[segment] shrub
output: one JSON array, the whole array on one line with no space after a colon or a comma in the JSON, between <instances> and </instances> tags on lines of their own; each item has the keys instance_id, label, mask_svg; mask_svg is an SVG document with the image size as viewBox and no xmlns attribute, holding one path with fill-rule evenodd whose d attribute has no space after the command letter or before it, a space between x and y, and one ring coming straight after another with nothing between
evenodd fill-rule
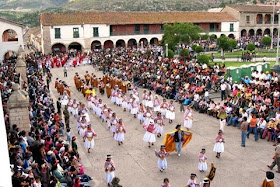
<instances>
[{"instance_id":1,"label":"shrub","mask_svg":"<svg viewBox=\"0 0 280 187\"><path fill-rule=\"evenodd\" d=\"M199 63L206 64L208 65L209 63L210 57L206 55L201 55L199 56L198 56L197 60Z\"/></svg>"}]
</instances>

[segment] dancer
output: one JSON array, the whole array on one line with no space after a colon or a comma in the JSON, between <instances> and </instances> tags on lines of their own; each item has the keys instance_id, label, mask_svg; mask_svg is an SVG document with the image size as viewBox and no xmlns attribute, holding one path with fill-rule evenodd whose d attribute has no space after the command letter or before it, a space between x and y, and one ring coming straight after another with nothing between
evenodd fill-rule
<instances>
[{"instance_id":1,"label":"dancer","mask_svg":"<svg viewBox=\"0 0 280 187\"><path fill-rule=\"evenodd\" d=\"M84 136L85 142L85 147L88 149L88 153L90 153L90 149L93 149L94 147L94 139L93 137L97 136L97 135L91 127L91 125L89 124Z\"/></svg>"},{"instance_id":2,"label":"dancer","mask_svg":"<svg viewBox=\"0 0 280 187\"><path fill-rule=\"evenodd\" d=\"M157 137L160 138L162 136L163 132L164 121L160 112L158 112L156 118L154 120L157 127Z\"/></svg>"},{"instance_id":3,"label":"dancer","mask_svg":"<svg viewBox=\"0 0 280 187\"><path fill-rule=\"evenodd\" d=\"M155 96L154 103L153 102L154 112L160 112L160 108L161 104L160 101L157 96Z\"/></svg>"},{"instance_id":4,"label":"dancer","mask_svg":"<svg viewBox=\"0 0 280 187\"><path fill-rule=\"evenodd\" d=\"M148 108L153 109L153 97L151 91L146 95L146 107L150 107Z\"/></svg>"},{"instance_id":5,"label":"dancer","mask_svg":"<svg viewBox=\"0 0 280 187\"><path fill-rule=\"evenodd\" d=\"M124 139L124 135L126 132L125 126L123 124L122 118L121 120L120 118L116 127L116 134L114 135L114 139L117 141L119 146L122 144L123 144Z\"/></svg>"},{"instance_id":6,"label":"dancer","mask_svg":"<svg viewBox=\"0 0 280 187\"><path fill-rule=\"evenodd\" d=\"M154 142L156 142L155 134L156 132L156 127L153 120L150 120L149 124L146 129L146 133L144 134L143 141L148 143L148 146L150 149L151 145L154 145Z\"/></svg>"},{"instance_id":7,"label":"dancer","mask_svg":"<svg viewBox=\"0 0 280 187\"><path fill-rule=\"evenodd\" d=\"M79 125L79 132L80 136L84 139L82 140L85 141L85 134L87 130L88 123L87 123L85 115L84 117L83 115Z\"/></svg>"},{"instance_id":8,"label":"dancer","mask_svg":"<svg viewBox=\"0 0 280 187\"><path fill-rule=\"evenodd\" d=\"M144 117L145 112L145 108L143 104L141 102L138 110L138 114L137 117L140 122L141 125L143 123L145 118Z\"/></svg>"},{"instance_id":9,"label":"dancer","mask_svg":"<svg viewBox=\"0 0 280 187\"><path fill-rule=\"evenodd\" d=\"M223 133L220 129L216 138L216 141L213 151L217 153L216 157L219 158L220 158L220 155L223 151L224 153L224 144L225 142L223 137Z\"/></svg>"},{"instance_id":10,"label":"dancer","mask_svg":"<svg viewBox=\"0 0 280 187\"><path fill-rule=\"evenodd\" d=\"M199 161L198 166L199 171L202 172L207 171L207 164L206 159L207 161L207 156L205 155L206 151L205 149L202 149L198 156Z\"/></svg>"},{"instance_id":11,"label":"dancer","mask_svg":"<svg viewBox=\"0 0 280 187\"><path fill-rule=\"evenodd\" d=\"M188 130L190 130L192 127L193 119L193 115L192 110L189 105L188 107L187 105L187 108L184 114L184 127Z\"/></svg>"},{"instance_id":12,"label":"dancer","mask_svg":"<svg viewBox=\"0 0 280 187\"><path fill-rule=\"evenodd\" d=\"M112 115L110 123L111 125L110 124L110 129L113 134L113 138L114 137L116 132L116 128L118 121L116 114L117 113L112 113Z\"/></svg>"},{"instance_id":13,"label":"dancer","mask_svg":"<svg viewBox=\"0 0 280 187\"><path fill-rule=\"evenodd\" d=\"M192 173L189 180L188 181L187 185L185 186L188 187L199 187L200 186L198 182L197 184L195 177L196 179L196 174L194 174Z\"/></svg>"},{"instance_id":14,"label":"dancer","mask_svg":"<svg viewBox=\"0 0 280 187\"><path fill-rule=\"evenodd\" d=\"M132 104L131 114L135 115L134 116L135 119L136 117L136 116L138 109L137 101L136 100L134 96L133 98L132 102L131 106Z\"/></svg>"},{"instance_id":15,"label":"dancer","mask_svg":"<svg viewBox=\"0 0 280 187\"><path fill-rule=\"evenodd\" d=\"M122 103L121 103L124 113L128 108L128 101L127 97L125 93L123 93L122 96Z\"/></svg>"},{"instance_id":16,"label":"dancer","mask_svg":"<svg viewBox=\"0 0 280 187\"><path fill-rule=\"evenodd\" d=\"M113 179L115 176L114 172L115 170L115 165L112 159L112 157L109 153L109 155L107 155L106 161L104 166L106 175L105 174L106 178L106 182L108 186L111 186L111 183Z\"/></svg>"},{"instance_id":17,"label":"dancer","mask_svg":"<svg viewBox=\"0 0 280 187\"><path fill-rule=\"evenodd\" d=\"M161 112L164 118L166 118L167 111L168 105L167 101L165 100L167 99L163 99L163 102L160 107L161 108Z\"/></svg>"},{"instance_id":18,"label":"dancer","mask_svg":"<svg viewBox=\"0 0 280 187\"><path fill-rule=\"evenodd\" d=\"M168 109L166 114L166 118L169 119L169 123L173 123L172 122L175 118L175 107L172 100L171 99L169 106L168 104Z\"/></svg>"},{"instance_id":19,"label":"dancer","mask_svg":"<svg viewBox=\"0 0 280 187\"><path fill-rule=\"evenodd\" d=\"M170 156L169 155L169 154L170 153L166 152L165 147L166 146L162 145L161 144L160 151L155 150L155 154L158 158L159 156L158 163L158 167L160 170L160 172L163 172L167 167L167 162L166 157Z\"/></svg>"},{"instance_id":20,"label":"dancer","mask_svg":"<svg viewBox=\"0 0 280 187\"><path fill-rule=\"evenodd\" d=\"M224 128L226 123L227 115L226 111L225 111L224 107L221 107L220 111L217 115L217 116L220 120L220 129L223 133L224 132Z\"/></svg>"}]
</instances>

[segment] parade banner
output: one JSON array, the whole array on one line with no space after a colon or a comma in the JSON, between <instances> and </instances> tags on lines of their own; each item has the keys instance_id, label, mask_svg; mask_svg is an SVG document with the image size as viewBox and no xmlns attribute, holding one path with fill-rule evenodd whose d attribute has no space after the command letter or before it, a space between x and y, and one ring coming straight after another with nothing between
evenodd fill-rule
<instances>
[{"instance_id":1,"label":"parade banner","mask_svg":"<svg viewBox=\"0 0 280 187\"><path fill-rule=\"evenodd\" d=\"M216 170L217 169L214 165L214 163L211 163L211 168L208 175L206 177L211 181L214 179Z\"/></svg>"}]
</instances>

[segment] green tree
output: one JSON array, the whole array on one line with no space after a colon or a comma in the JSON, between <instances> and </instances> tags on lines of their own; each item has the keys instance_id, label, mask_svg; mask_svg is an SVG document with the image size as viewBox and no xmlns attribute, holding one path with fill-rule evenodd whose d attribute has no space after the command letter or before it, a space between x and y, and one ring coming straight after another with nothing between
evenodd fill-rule
<instances>
[{"instance_id":1,"label":"green tree","mask_svg":"<svg viewBox=\"0 0 280 187\"><path fill-rule=\"evenodd\" d=\"M224 57L224 54L226 50L227 52L230 48L230 43L228 37L227 37L223 35L224 36L219 37L217 40L217 44L219 48L220 50L221 48L221 56Z\"/></svg>"},{"instance_id":2,"label":"green tree","mask_svg":"<svg viewBox=\"0 0 280 187\"><path fill-rule=\"evenodd\" d=\"M205 34L201 36L201 40L208 40L209 39L209 35L207 34Z\"/></svg>"},{"instance_id":3,"label":"green tree","mask_svg":"<svg viewBox=\"0 0 280 187\"><path fill-rule=\"evenodd\" d=\"M202 29L198 26L191 23L177 23L177 22L171 25L169 24L165 24L164 27L163 45L168 44L169 48L175 51L177 44L181 43L182 44L190 44L193 40L197 40L199 37L199 33L201 30Z\"/></svg>"},{"instance_id":4,"label":"green tree","mask_svg":"<svg viewBox=\"0 0 280 187\"><path fill-rule=\"evenodd\" d=\"M182 49L179 54L181 58L186 59L189 55L189 51L186 49Z\"/></svg>"},{"instance_id":5,"label":"green tree","mask_svg":"<svg viewBox=\"0 0 280 187\"><path fill-rule=\"evenodd\" d=\"M253 4L257 4L257 0L253 0Z\"/></svg>"},{"instance_id":6,"label":"green tree","mask_svg":"<svg viewBox=\"0 0 280 187\"><path fill-rule=\"evenodd\" d=\"M265 0L260 0L260 1L263 5L265 2Z\"/></svg>"},{"instance_id":7,"label":"green tree","mask_svg":"<svg viewBox=\"0 0 280 187\"><path fill-rule=\"evenodd\" d=\"M198 55L197 61L200 63L205 64L209 64L210 57L206 55L200 55L199 57Z\"/></svg>"},{"instance_id":8,"label":"green tree","mask_svg":"<svg viewBox=\"0 0 280 187\"><path fill-rule=\"evenodd\" d=\"M215 40L216 39L216 35L212 34L211 36L210 34L210 40Z\"/></svg>"},{"instance_id":9,"label":"green tree","mask_svg":"<svg viewBox=\"0 0 280 187\"><path fill-rule=\"evenodd\" d=\"M230 50L233 50L237 45L237 41L235 39L231 39L228 41L230 46Z\"/></svg>"},{"instance_id":10,"label":"green tree","mask_svg":"<svg viewBox=\"0 0 280 187\"><path fill-rule=\"evenodd\" d=\"M199 53L204 51L203 47L199 45L199 47L198 45L195 49L195 52L199 54Z\"/></svg>"},{"instance_id":11,"label":"green tree","mask_svg":"<svg viewBox=\"0 0 280 187\"><path fill-rule=\"evenodd\" d=\"M174 57L174 53L173 50L169 49L168 50L168 58L170 58L170 59Z\"/></svg>"},{"instance_id":12,"label":"green tree","mask_svg":"<svg viewBox=\"0 0 280 187\"><path fill-rule=\"evenodd\" d=\"M266 47L271 44L271 38L269 37L263 37L262 40L262 42Z\"/></svg>"},{"instance_id":13,"label":"green tree","mask_svg":"<svg viewBox=\"0 0 280 187\"><path fill-rule=\"evenodd\" d=\"M255 50L255 45L253 43L249 43L247 46L247 50L251 51L251 52Z\"/></svg>"},{"instance_id":14,"label":"green tree","mask_svg":"<svg viewBox=\"0 0 280 187\"><path fill-rule=\"evenodd\" d=\"M195 50L197 46L197 45L194 44L194 46L193 44L191 48L195 51Z\"/></svg>"}]
</instances>

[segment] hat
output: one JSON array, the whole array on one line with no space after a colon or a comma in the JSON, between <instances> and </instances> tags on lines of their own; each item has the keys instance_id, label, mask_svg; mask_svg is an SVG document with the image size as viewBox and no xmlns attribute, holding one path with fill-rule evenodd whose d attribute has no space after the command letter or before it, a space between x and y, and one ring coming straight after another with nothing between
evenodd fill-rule
<instances>
[{"instance_id":1,"label":"hat","mask_svg":"<svg viewBox=\"0 0 280 187\"><path fill-rule=\"evenodd\" d=\"M65 147L61 147L59 151L60 152L65 152Z\"/></svg>"},{"instance_id":2,"label":"hat","mask_svg":"<svg viewBox=\"0 0 280 187\"><path fill-rule=\"evenodd\" d=\"M269 74L269 71L266 71L266 74Z\"/></svg>"},{"instance_id":3,"label":"hat","mask_svg":"<svg viewBox=\"0 0 280 187\"><path fill-rule=\"evenodd\" d=\"M234 81L234 83L237 83L237 81Z\"/></svg>"},{"instance_id":4,"label":"hat","mask_svg":"<svg viewBox=\"0 0 280 187\"><path fill-rule=\"evenodd\" d=\"M273 121L271 120L275 121L275 118L271 118L270 121Z\"/></svg>"},{"instance_id":5,"label":"hat","mask_svg":"<svg viewBox=\"0 0 280 187\"><path fill-rule=\"evenodd\" d=\"M191 176L192 177L196 177L196 174L192 173Z\"/></svg>"},{"instance_id":6,"label":"hat","mask_svg":"<svg viewBox=\"0 0 280 187\"><path fill-rule=\"evenodd\" d=\"M72 137L72 141L75 141L77 138L78 137L74 136Z\"/></svg>"},{"instance_id":7,"label":"hat","mask_svg":"<svg viewBox=\"0 0 280 187\"><path fill-rule=\"evenodd\" d=\"M202 148L202 151L206 151L206 149L204 148Z\"/></svg>"},{"instance_id":8,"label":"hat","mask_svg":"<svg viewBox=\"0 0 280 187\"><path fill-rule=\"evenodd\" d=\"M51 150L47 152L47 156L48 154L49 156L53 154L53 150L52 152Z\"/></svg>"},{"instance_id":9,"label":"hat","mask_svg":"<svg viewBox=\"0 0 280 187\"><path fill-rule=\"evenodd\" d=\"M149 124L150 122L150 124L154 124L154 120L150 120Z\"/></svg>"},{"instance_id":10,"label":"hat","mask_svg":"<svg viewBox=\"0 0 280 187\"><path fill-rule=\"evenodd\" d=\"M267 171L266 174L267 179L271 180L274 179L274 173L270 171Z\"/></svg>"},{"instance_id":11,"label":"hat","mask_svg":"<svg viewBox=\"0 0 280 187\"><path fill-rule=\"evenodd\" d=\"M159 147L164 148L165 148L165 145L162 145Z\"/></svg>"},{"instance_id":12,"label":"hat","mask_svg":"<svg viewBox=\"0 0 280 187\"><path fill-rule=\"evenodd\" d=\"M208 178L204 178L203 183L204 184L209 184L210 182Z\"/></svg>"},{"instance_id":13,"label":"hat","mask_svg":"<svg viewBox=\"0 0 280 187\"><path fill-rule=\"evenodd\" d=\"M177 124L175 128L175 129L179 129L177 128L181 127L181 124Z\"/></svg>"},{"instance_id":14,"label":"hat","mask_svg":"<svg viewBox=\"0 0 280 187\"><path fill-rule=\"evenodd\" d=\"M108 154L106 158L108 159L113 157L112 156L111 154L110 154Z\"/></svg>"}]
</instances>

